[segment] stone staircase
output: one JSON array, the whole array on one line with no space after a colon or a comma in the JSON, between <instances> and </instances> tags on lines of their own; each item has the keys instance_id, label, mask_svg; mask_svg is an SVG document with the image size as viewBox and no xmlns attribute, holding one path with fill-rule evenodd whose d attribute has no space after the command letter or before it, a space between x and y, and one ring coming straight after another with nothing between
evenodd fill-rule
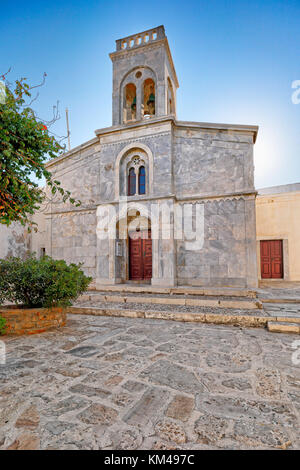
<instances>
[{"instance_id":1,"label":"stone staircase","mask_svg":"<svg viewBox=\"0 0 300 470\"><path fill-rule=\"evenodd\" d=\"M68 308L68 313L72 313L105 316L114 316L138 318L166 319L175 321L223 324L244 327L264 327L273 332L300 333L300 298L296 311L294 303L290 302L288 310L285 303L280 307L280 297L275 301L274 292L268 299L265 291L260 295L259 291L233 288L212 288L184 287L162 288L149 285L141 285L127 284L124 285L101 286L99 290L91 290L82 295L73 306Z\"/></svg>"}]
</instances>

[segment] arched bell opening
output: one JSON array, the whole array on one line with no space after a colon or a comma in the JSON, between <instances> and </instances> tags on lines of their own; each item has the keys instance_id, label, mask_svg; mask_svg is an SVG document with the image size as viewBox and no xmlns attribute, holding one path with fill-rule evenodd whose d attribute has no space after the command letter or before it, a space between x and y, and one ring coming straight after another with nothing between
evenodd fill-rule
<instances>
[{"instance_id":1,"label":"arched bell opening","mask_svg":"<svg viewBox=\"0 0 300 470\"><path fill-rule=\"evenodd\" d=\"M124 123L136 120L136 86L132 83L130 83L125 86L124 91L124 96L123 117L123 121Z\"/></svg>"},{"instance_id":2,"label":"arched bell opening","mask_svg":"<svg viewBox=\"0 0 300 470\"><path fill-rule=\"evenodd\" d=\"M144 118L147 118L155 115L156 100L155 97L155 84L153 80L154 79L149 78L144 81L143 92L143 98L144 96L143 105L143 114Z\"/></svg>"}]
</instances>

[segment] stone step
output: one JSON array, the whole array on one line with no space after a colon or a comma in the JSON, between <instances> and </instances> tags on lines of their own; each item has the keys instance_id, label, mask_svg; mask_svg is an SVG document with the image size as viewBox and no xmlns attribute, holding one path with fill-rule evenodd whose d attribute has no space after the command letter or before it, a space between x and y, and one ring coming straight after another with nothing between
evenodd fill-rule
<instances>
[{"instance_id":1,"label":"stone step","mask_svg":"<svg viewBox=\"0 0 300 470\"><path fill-rule=\"evenodd\" d=\"M224 311L219 313L217 309L213 312L198 312L194 310L186 311L176 311L168 309L162 310L158 308L154 310L149 310L146 305L138 309L124 308L109 306L101 307L75 305L67 308L67 313L75 314L101 316L140 318L169 320L185 322L195 322L204 323L221 324L244 327L268 327L270 332L276 330L272 328L272 324L283 325L282 329L278 328L276 331L286 333L298 333L297 326L300 330L300 318L288 317L270 317L263 314L263 312L259 314L255 313L238 313L228 310L224 313ZM289 327L293 324L293 328Z\"/></svg>"},{"instance_id":2,"label":"stone step","mask_svg":"<svg viewBox=\"0 0 300 470\"><path fill-rule=\"evenodd\" d=\"M228 325L244 327L254 327L267 328L271 331L276 331L282 333L298 333L300 330L300 318L288 317L270 317L263 314L249 313L240 314L230 310L218 313L217 308L215 312L198 312L194 310L187 311L161 310L160 309L150 310L145 306L139 309L123 308L111 306L99 307L75 305L67 308L67 313L86 315L137 318L150 318L164 320L169 320L186 322L207 323L212 323L218 325ZM278 327L277 331L273 328L274 323ZM282 325L281 329L278 325Z\"/></svg>"},{"instance_id":3,"label":"stone step","mask_svg":"<svg viewBox=\"0 0 300 470\"><path fill-rule=\"evenodd\" d=\"M171 295L175 294L186 295L211 296L234 297L245 297L253 299L257 297L256 291L242 288L232 288L226 287L218 288L179 286L167 288L168 287L156 287L149 285L119 284L117 285L97 285L97 291L102 292L134 293L167 294Z\"/></svg>"},{"instance_id":4,"label":"stone step","mask_svg":"<svg viewBox=\"0 0 300 470\"><path fill-rule=\"evenodd\" d=\"M155 295L149 296L137 295L129 295L125 296L120 293L117 295L110 295L103 293L95 293L91 294L85 294L79 297L79 302L105 302L118 303L151 304L176 305L196 307L226 308L231 309L245 309L249 310L254 309L262 309L262 303L258 300L250 300L242 298L231 300L224 298L189 298L187 297L183 298L177 295L177 293L173 296L167 295L169 296L162 297Z\"/></svg>"},{"instance_id":5,"label":"stone step","mask_svg":"<svg viewBox=\"0 0 300 470\"><path fill-rule=\"evenodd\" d=\"M262 303L281 304L300 304L300 298L296 297L298 298L262 298L260 299Z\"/></svg>"},{"instance_id":6,"label":"stone step","mask_svg":"<svg viewBox=\"0 0 300 470\"><path fill-rule=\"evenodd\" d=\"M267 324L268 331L273 332L279 333L300 334L300 322L282 321L268 321Z\"/></svg>"},{"instance_id":7,"label":"stone step","mask_svg":"<svg viewBox=\"0 0 300 470\"><path fill-rule=\"evenodd\" d=\"M187 312L168 310L129 309L116 308L112 307L108 308L108 307L103 308L99 307L79 306L67 307L67 313L73 314L120 317L140 318L169 320L185 322L194 322L220 324L224 324L236 326L251 327L266 327L270 318L262 315L246 314L242 315L227 313L207 313Z\"/></svg>"}]
</instances>

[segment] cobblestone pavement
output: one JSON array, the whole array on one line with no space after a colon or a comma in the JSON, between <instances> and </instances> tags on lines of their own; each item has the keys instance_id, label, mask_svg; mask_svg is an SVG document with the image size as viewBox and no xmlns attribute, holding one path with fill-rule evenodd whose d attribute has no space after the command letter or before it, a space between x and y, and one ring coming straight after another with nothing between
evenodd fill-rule
<instances>
[{"instance_id":1,"label":"cobblestone pavement","mask_svg":"<svg viewBox=\"0 0 300 470\"><path fill-rule=\"evenodd\" d=\"M68 325L62 329L38 335L6 339L7 360L5 365L0 366L0 448L83 449L208 449L300 448L299 426L300 410L300 366L292 363L293 341L300 340L298 336L270 333L263 329L242 329L233 327L155 320L69 315Z\"/></svg>"}]
</instances>

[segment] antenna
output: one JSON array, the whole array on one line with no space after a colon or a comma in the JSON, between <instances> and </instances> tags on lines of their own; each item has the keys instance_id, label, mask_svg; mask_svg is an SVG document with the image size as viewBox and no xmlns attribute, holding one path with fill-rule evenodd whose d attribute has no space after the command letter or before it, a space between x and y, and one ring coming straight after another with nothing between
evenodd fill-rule
<instances>
[{"instance_id":1,"label":"antenna","mask_svg":"<svg viewBox=\"0 0 300 470\"><path fill-rule=\"evenodd\" d=\"M66 108L66 119L67 129L68 145L68 149L70 152L70 136L69 123L68 112L68 108Z\"/></svg>"}]
</instances>

